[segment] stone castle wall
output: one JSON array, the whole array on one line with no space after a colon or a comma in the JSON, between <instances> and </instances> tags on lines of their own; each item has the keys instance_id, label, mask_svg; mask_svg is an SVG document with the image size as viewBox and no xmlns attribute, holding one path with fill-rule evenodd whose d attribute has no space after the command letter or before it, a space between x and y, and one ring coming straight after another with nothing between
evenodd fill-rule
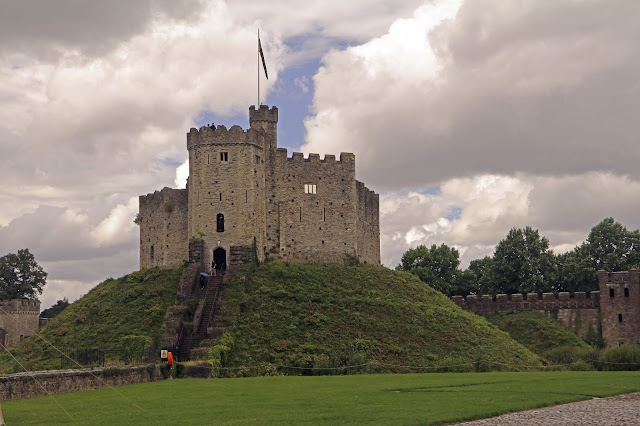
<instances>
[{"instance_id":1,"label":"stone castle wall","mask_svg":"<svg viewBox=\"0 0 640 426\"><path fill-rule=\"evenodd\" d=\"M591 292L589 297L583 292L575 292L572 297L569 292L551 293L544 293L541 298L535 292L526 295L514 294L509 297L505 294L499 294L494 297L490 295L453 296L452 300L457 306L480 315L486 315L522 311L533 311L555 318L564 326L584 338L590 325L596 330L600 330L609 348L623 343L632 344L640 344L640 282L638 269L620 272L598 271L599 291Z\"/></svg>"},{"instance_id":2,"label":"stone castle wall","mask_svg":"<svg viewBox=\"0 0 640 426\"><path fill-rule=\"evenodd\" d=\"M536 312L555 319L563 326L573 331L583 339L586 335L590 324L595 332L599 329L599 318L600 292L590 292L589 298L585 292L577 292L572 295L568 292L552 293L543 293L541 298L537 293L530 293L525 296L521 294L512 294L510 299L506 294L499 294L494 298L490 295L467 295L466 299L461 296L452 296L454 303L463 309L473 312L479 315L493 315L501 313L528 311Z\"/></svg>"},{"instance_id":3,"label":"stone castle wall","mask_svg":"<svg viewBox=\"0 0 640 426\"><path fill-rule=\"evenodd\" d=\"M267 200L267 249L274 257L297 262L329 263L342 262L346 252L356 254L357 250L357 195L355 181L355 155L343 152L337 162L334 155L327 155L321 160L319 155L311 154L305 159L301 153L295 153L289 158L285 149L277 149L274 163L273 190Z\"/></svg>"},{"instance_id":4,"label":"stone castle wall","mask_svg":"<svg viewBox=\"0 0 640 426\"><path fill-rule=\"evenodd\" d=\"M380 264L380 240L379 217L379 195L365 187L364 183L356 181L358 201L357 200L358 223L357 237L358 249L357 254L361 261L375 265Z\"/></svg>"},{"instance_id":5,"label":"stone castle wall","mask_svg":"<svg viewBox=\"0 0 640 426\"><path fill-rule=\"evenodd\" d=\"M617 346L621 343L640 343L640 294L639 273L638 269L622 272L613 272L599 271L598 274L601 297L600 308L601 312L602 332L608 346Z\"/></svg>"},{"instance_id":6,"label":"stone castle wall","mask_svg":"<svg viewBox=\"0 0 640 426\"><path fill-rule=\"evenodd\" d=\"M39 325L40 302L36 300L20 299L12 299L8 300L0 300L0 343L3 343L0 347L0 352L4 350L4 347L11 347L16 345L26 338L37 332Z\"/></svg>"},{"instance_id":7,"label":"stone castle wall","mask_svg":"<svg viewBox=\"0 0 640 426\"><path fill-rule=\"evenodd\" d=\"M145 269L154 267L169 268L179 267L188 257L187 216L187 190L165 188L159 191L139 197L140 253L140 268Z\"/></svg>"}]
</instances>

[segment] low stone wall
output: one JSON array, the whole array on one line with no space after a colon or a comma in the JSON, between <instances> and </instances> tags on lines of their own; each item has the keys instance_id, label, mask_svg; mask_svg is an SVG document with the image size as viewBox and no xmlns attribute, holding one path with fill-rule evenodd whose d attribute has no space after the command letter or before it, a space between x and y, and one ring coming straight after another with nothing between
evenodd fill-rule
<instances>
[{"instance_id":1,"label":"low stone wall","mask_svg":"<svg viewBox=\"0 0 640 426\"><path fill-rule=\"evenodd\" d=\"M530 311L539 313L555 319L563 326L575 332L578 336L585 338L590 324L594 331L598 330L600 299L600 291L592 291L589 296L584 292L575 292L572 296L569 292L551 293L543 293L541 298L537 293L530 293L524 296L520 294L513 294L509 297L505 294L499 294L494 297L490 295L469 295L464 298L460 296L452 296L452 301L458 306L479 315L494 315L500 313Z\"/></svg>"},{"instance_id":2,"label":"low stone wall","mask_svg":"<svg viewBox=\"0 0 640 426\"><path fill-rule=\"evenodd\" d=\"M154 365L133 367L108 367L87 369L29 372L0 376L0 400L5 401L30 398L49 395L96 389L100 388L163 380L163 376L158 365Z\"/></svg>"}]
</instances>

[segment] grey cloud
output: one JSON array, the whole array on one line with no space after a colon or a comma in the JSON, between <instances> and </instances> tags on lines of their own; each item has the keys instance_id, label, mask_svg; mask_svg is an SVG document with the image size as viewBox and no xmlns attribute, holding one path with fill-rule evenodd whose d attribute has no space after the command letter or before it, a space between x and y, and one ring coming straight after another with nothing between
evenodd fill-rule
<instances>
[{"instance_id":1,"label":"grey cloud","mask_svg":"<svg viewBox=\"0 0 640 426\"><path fill-rule=\"evenodd\" d=\"M79 49L89 53L103 52L136 34L143 32L155 17L164 16L173 19L195 19L202 6L202 0L138 0L134 1L122 0L52 0L0 0L0 51L33 51L44 57L56 55L55 51L61 49Z\"/></svg>"},{"instance_id":2,"label":"grey cloud","mask_svg":"<svg viewBox=\"0 0 640 426\"><path fill-rule=\"evenodd\" d=\"M310 123L319 123L318 127L308 126L310 142L303 149L316 153L329 133L329 149L325 143L323 149L356 151L361 177L374 188L388 190L421 187L451 178L489 173L510 174L521 172L545 175L569 175L599 170L639 176L637 138L640 133L640 121L635 116L640 109L638 74L640 67L640 28L637 24L640 4L634 1L542 2L533 0L514 3L486 0L465 2L454 21L444 23L430 35L442 67L436 79L404 76L402 71L366 73L369 62L358 60L352 50L326 56L326 68L316 75L316 115ZM356 75L367 82L370 92L362 93L352 79ZM398 171L393 173L380 173L380 167ZM378 55L396 55L393 51Z\"/></svg>"}]
</instances>

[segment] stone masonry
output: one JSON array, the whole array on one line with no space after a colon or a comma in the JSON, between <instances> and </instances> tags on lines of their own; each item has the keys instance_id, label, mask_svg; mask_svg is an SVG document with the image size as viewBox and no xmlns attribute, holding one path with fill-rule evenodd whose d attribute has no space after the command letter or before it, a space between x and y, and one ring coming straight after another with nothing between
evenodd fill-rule
<instances>
[{"instance_id":1,"label":"stone masonry","mask_svg":"<svg viewBox=\"0 0 640 426\"><path fill-rule=\"evenodd\" d=\"M9 300L0 300L0 352L4 351L4 347L11 347L16 345L26 338L37 332L39 325L40 302L36 300L24 299L11 299Z\"/></svg>"},{"instance_id":2,"label":"stone masonry","mask_svg":"<svg viewBox=\"0 0 640 426\"><path fill-rule=\"evenodd\" d=\"M140 197L140 267L177 267L190 257L189 242L203 240L201 260L207 266L215 259L217 266L232 264L231 251L249 253L255 238L259 258L271 257L293 262L331 263L342 262L346 254L356 256L363 262L380 265L379 196L355 179L355 155L343 152L338 159L333 155L326 155L322 160L318 154L310 154L306 159L300 152L288 157L286 149L277 147L278 108L261 105L258 110L253 106L249 109L250 129L244 130L238 126L204 126L199 129L192 128L187 135L187 148L189 152L189 177L186 189L165 189ZM233 263L240 261L234 256Z\"/></svg>"},{"instance_id":3,"label":"stone masonry","mask_svg":"<svg viewBox=\"0 0 640 426\"><path fill-rule=\"evenodd\" d=\"M463 309L482 315L523 311L532 311L555 318L562 325L584 338L590 325L594 331L601 330L608 347L617 346L622 343L640 343L640 287L638 270L620 272L598 271L599 291L592 291L589 296L583 292L575 292L572 296L569 292L551 293L543 293L541 298L537 293L508 295L504 294L493 295L470 295L465 298L458 296L451 297L454 303Z\"/></svg>"},{"instance_id":4,"label":"stone masonry","mask_svg":"<svg viewBox=\"0 0 640 426\"><path fill-rule=\"evenodd\" d=\"M617 272L611 273L599 270L598 275L601 295L600 299L600 313L603 336L607 342L607 346L617 346L622 343L640 343L640 296L639 273L638 269L625 272Z\"/></svg>"}]
</instances>

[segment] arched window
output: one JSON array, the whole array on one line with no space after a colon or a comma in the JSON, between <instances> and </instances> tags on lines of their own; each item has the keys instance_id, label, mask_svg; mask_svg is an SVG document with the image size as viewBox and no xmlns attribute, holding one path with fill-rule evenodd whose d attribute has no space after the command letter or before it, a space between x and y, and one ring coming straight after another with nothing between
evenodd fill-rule
<instances>
[{"instance_id":1,"label":"arched window","mask_svg":"<svg viewBox=\"0 0 640 426\"><path fill-rule=\"evenodd\" d=\"M221 213L220 212L217 216L217 232L224 232L224 215Z\"/></svg>"},{"instance_id":2,"label":"arched window","mask_svg":"<svg viewBox=\"0 0 640 426\"><path fill-rule=\"evenodd\" d=\"M615 295L614 289L612 288L611 289L610 287L609 294L612 299Z\"/></svg>"},{"instance_id":3,"label":"arched window","mask_svg":"<svg viewBox=\"0 0 640 426\"><path fill-rule=\"evenodd\" d=\"M628 288L624 288L624 297L629 297L629 290Z\"/></svg>"}]
</instances>

